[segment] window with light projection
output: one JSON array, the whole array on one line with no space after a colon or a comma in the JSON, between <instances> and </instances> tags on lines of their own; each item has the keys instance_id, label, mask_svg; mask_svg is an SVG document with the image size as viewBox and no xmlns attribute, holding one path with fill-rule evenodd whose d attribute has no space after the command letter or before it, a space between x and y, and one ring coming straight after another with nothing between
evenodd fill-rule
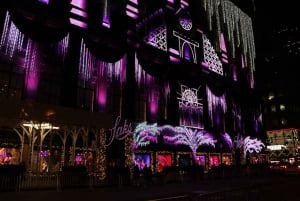
<instances>
[{"instance_id":1,"label":"window with light projection","mask_svg":"<svg viewBox=\"0 0 300 201\"><path fill-rule=\"evenodd\" d=\"M188 154L182 154L178 155L178 166L181 167L187 167L191 166L191 156Z\"/></svg>"},{"instance_id":2,"label":"window with light projection","mask_svg":"<svg viewBox=\"0 0 300 201\"><path fill-rule=\"evenodd\" d=\"M195 164L199 166L205 166L205 155L201 155L197 154L195 157Z\"/></svg>"},{"instance_id":3,"label":"window with light projection","mask_svg":"<svg viewBox=\"0 0 300 201\"><path fill-rule=\"evenodd\" d=\"M185 126L189 127L200 128L200 129L204 127L203 118L203 104L199 101L203 100L198 98L198 90L200 89L190 88L184 85L181 85L181 92L179 93L179 97L177 98L179 101L179 109L180 117L179 122L180 126Z\"/></svg>"},{"instance_id":4,"label":"window with light projection","mask_svg":"<svg viewBox=\"0 0 300 201\"><path fill-rule=\"evenodd\" d=\"M139 169L140 170L141 170L145 167L151 167L151 158L150 154L145 154L147 153L143 154L135 153L133 159L134 157L134 165L137 165Z\"/></svg>"},{"instance_id":5,"label":"window with light projection","mask_svg":"<svg viewBox=\"0 0 300 201\"><path fill-rule=\"evenodd\" d=\"M158 154L156 160L156 168L158 172L164 171L163 170L164 167L168 167L172 165L172 155L170 154Z\"/></svg>"},{"instance_id":6,"label":"window with light projection","mask_svg":"<svg viewBox=\"0 0 300 201\"><path fill-rule=\"evenodd\" d=\"M209 161L209 165L212 166L218 166L220 163L219 155L211 155Z\"/></svg>"}]
</instances>

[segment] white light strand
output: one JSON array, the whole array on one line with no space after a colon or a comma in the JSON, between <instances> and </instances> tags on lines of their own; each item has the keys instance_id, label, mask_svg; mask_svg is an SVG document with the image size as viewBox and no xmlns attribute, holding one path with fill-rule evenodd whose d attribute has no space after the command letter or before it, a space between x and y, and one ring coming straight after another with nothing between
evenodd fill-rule
<instances>
[{"instance_id":1,"label":"white light strand","mask_svg":"<svg viewBox=\"0 0 300 201\"><path fill-rule=\"evenodd\" d=\"M232 2L225 0L203 0L202 5L206 12L209 28L212 32L212 30L216 31L219 37L221 33L221 24L226 24L227 26L226 32L228 39L229 37L231 56L235 57L236 48L241 48L245 56L245 63L250 69L250 83L253 87L253 72L255 69L255 48L253 32L252 25L252 21L250 17L243 12L236 6ZM220 48L220 37L217 38L219 39L215 41L214 48ZM212 26L213 22L216 25L216 29ZM221 6L221 17L219 14ZM216 18L216 23L212 20ZM218 51L220 49L215 49Z\"/></svg>"}]
</instances>

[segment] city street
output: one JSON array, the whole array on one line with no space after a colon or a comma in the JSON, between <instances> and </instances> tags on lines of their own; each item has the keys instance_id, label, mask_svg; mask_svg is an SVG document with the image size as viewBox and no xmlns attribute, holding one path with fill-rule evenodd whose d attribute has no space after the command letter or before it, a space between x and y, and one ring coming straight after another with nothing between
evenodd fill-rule
<instances>
[{"instance_id":1,"label":"city street","mask_svg":"<svg viewBox=\"0 0 300 201\"><path fill-rule=\"evenodd\" d=\"M269 176L261 177L248 177L229 179L214 179L206 180L196 183L184 183L162 184L138 187L129 186L123 187L104 187L92 189L71 189L60 191L49 190L37 191L7 192L1 193L1 200L10 201L65 201L70 200L74 201L89 200L120 201L139 201L182 200L223 200L252 201L250 200L261 201L269 200L276 201L286 201L297 200L298 192L298 188L300 184L300 177L280 176Z\"/></svg>"}]
</instances>

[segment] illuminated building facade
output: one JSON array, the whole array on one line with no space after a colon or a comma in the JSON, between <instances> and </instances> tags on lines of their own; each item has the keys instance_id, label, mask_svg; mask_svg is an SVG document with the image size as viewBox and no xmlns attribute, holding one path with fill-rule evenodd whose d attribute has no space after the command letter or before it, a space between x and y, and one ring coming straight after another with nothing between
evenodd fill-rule
<instances>
[{"instance_id":1,"label":"illuminated building facade","mask_svg":"<svg viewBox=\"0 0 300 201\"><path fill-rule=\"evenodd\" d=\"M295 70L299 67L300 33L297 7L292 3L287 4L277 3L273 4L273 8L267 11L269 4L264 2L257 1L257 10L256 29L261 30L257 38L261 38L262 42L258 42L257 54L262 57L257 59L257 65L263 68L257 68L256 75L256 79L257 87L262 95L262 103L264 120L264 124L267 134L266 146L272 148L267 150L270 152L270 161L287 161L299 160L299 149L299 135L300 121L299 117L300 113L299 96L297 92L299 88L299 77ZM276 147L274 151L272 145ZM263 18L260 16L268 16ZM268 23L270 24L265 28Z\"/></svg>"},{"instance_id":2,"label":"illuminated building facade","mask_svg":"<svg viewBox=\"0 0 300 201\"><path fill-rule=\"evenodd\" d=\"M59 1L17 1L1 2L1 38L0 99L1 103L0 122L2 126L2 138L8 133L16 136L20 153L18 161L29 161L27 165L32 171L42 170L44 162L48 162L48 171L54 171L66 165L87 165L90 171L96 171L105 174L106 167L118 165L131 167L135 163L142 167L147 164L156 172L165 166L190 166L194 164L202 165L208 168L214 165L245 163L253 155L257 160L249 160L254 163L267 162L261 153L265 150L263 126L260 101L255 92L255 49L251 18L230 1L210 0L197 1L179 0L158 0L154 1L138 0L117 1L105 0L100 3L85 0ZM0 145L4 149L14 145L8 140Z\"/></svg>"}]
</instances>

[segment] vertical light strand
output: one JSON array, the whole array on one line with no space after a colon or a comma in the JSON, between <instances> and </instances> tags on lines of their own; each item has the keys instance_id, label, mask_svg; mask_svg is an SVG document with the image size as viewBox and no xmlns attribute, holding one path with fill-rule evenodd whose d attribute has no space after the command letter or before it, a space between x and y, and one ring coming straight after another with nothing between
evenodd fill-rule
<instances>
[{"instance_id":1,"label":"vertical light strand","mask_svg":"<svg viewBox=\"0 0 300 201\"><path fill-rule=\"evenodd\" d=\"M10 16L8 10L6 13L5 22L3 28L1 39L0 43L0 47L2 47L4 44L6 40L8 32L9 32Z\"/></svg>"},{"instance_id":2,"label":"vertical light strand","mask_svg":"<svg viewBox=\"0 0 300 201\"><path fill-rule=\"evenodd\" d=\"M110 22L110 12L109 8L110 9L108 5L108 1L107 3L108 0L104 0L103 16L102 19L102 26L103 26L109 29L111 25Z\"/></svg>"},{"instance_id":3,"label":"vertical light strand","mask_svg":"<svg viewBox=\"0 0 300 201\"><path fill-rule=\"evenodd\" d=\"M253 73L255 70L255 48L253 31L252 26L252 21L250 17L243 12L233 3L227 0L205 0L201 2L204 9L205 9L209 27L210 31L212 31L214 27L212 26L213 22L213 19L217 19L216 24L217 30L215 30L219 36L221 33L221 24L227 25L226 34L229 40L230 50L231 55L235 58L235 52L237 48L241 48L243 53L245 56L245 65L249 68L250 86L252 87L254 86ZM213 47L221 47L217 44L221 41L217 40Z\"/></svg>"},{"instance_id":4,"label":"vertical light strand","mask_svg":"<svg viewBox=\"0 0 300 201\"><path fill-rule=\"evenodd\" d=\"M33 41L29 39L28 41L26 53L25 58L25 63L24 65L26 70L25 73L25 82L27 98L32 99L34 99L37 91L39 79L39 68L38 70L39 64L39 59L38 46L37 42Z\"/></svg>"}]
</instances>

